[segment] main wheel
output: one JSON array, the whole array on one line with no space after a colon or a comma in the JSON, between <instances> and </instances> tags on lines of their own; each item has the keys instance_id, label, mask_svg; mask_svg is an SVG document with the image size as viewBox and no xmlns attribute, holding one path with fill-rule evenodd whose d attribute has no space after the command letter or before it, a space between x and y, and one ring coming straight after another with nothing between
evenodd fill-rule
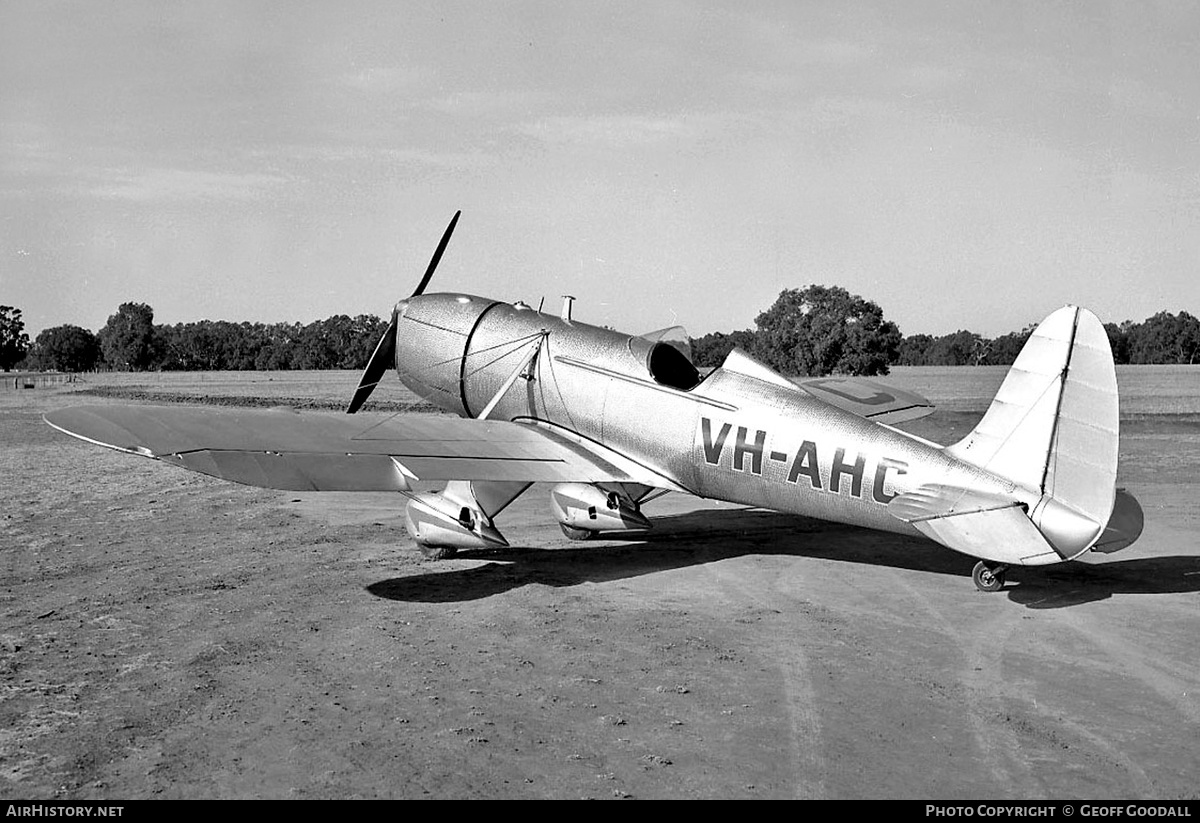
<instances>
[{"instance_id":1,"label":"main wheel","mask_svg":"<svg viewBox=\"0 0 1200 823\"><path fill-rule=\"evenodd\" d=\"M980 591L989 592L995 592L1003 588L1005 581L1005 566L992 564L981 561L975 565L972 574L973 582Z\"/></svg>"},{"instance_id":2,"label":"main wheel","mask_svg":"<svg viewBox=\"0 0 1200 823\"><path fill-rule=\"evenodd\" d=\"M432 560L442 560L452 558L457 552L457 548L449 546L434 546L417 543L418 547L425 559Z\"/></svg>"},{"instance_id":3,"label":"main wheel","mask_svg":"<svg viewBox=\"0 0 1200 823\"><path fill-rule=\"evenodd\" d=\"M569 539L581 541L593 539L598 533L590 530L576 528L560 522L560 527L564 535Z\"/></svg>"}]
</instances>

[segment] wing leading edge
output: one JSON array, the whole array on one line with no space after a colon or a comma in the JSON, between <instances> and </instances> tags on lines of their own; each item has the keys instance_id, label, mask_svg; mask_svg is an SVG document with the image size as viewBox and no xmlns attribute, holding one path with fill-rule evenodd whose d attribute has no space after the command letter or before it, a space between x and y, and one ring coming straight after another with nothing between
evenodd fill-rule
<instances>
[{"instance_id":1,"label":"wing leading edge","mask_svg":"<svg viewBox=\"0 0 1200 823\"><path fill-rule=\"evenodd\" d=\"M64 433L99 445L155 459L226 480L255 486L296 491L408 491L416 480L528 481L533 482L629 482L679 489L673 481L596 443L531 425L435 416L396 416L376 422L340 415L308 414L286 411L114 405L74 407L45 414L45 422Z\"/></svg>"}]
</instances>

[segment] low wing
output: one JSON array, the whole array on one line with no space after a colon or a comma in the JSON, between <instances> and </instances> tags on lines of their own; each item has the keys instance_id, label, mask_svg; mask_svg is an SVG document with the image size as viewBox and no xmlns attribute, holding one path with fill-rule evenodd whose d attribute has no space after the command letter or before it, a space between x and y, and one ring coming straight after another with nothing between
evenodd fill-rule
<instances>
[{"instance_id":1,"label":"low wing","mask_svg":"<svg viewBox=\"0 0 1200 823\"><path fill-rule=\"evenodd\" d=\"M914 420L930 414L936 409L929 400L915 393L897 389L882 383L858 377L829 377L794 381L797 386L822 401L875 422L891 424Z\"/></svg>"},{"instance_id":2,"label":"low wing","mask_svg":"<svg viewBox=\"0 0 1200 823\"><path fill-rule=\"evenodd\" d=\"M69 435L110 448L149 457L226 480L255 486L296 491L407 491L416 480L453 480L559 482L628 482L678 489L673 481L601 445L570 434L512 422L475 420L444 416L397 416L375 422L351 416L286 411L114 405L69 408L44 415L47 423Z\"/></svg>"}]
</instances>

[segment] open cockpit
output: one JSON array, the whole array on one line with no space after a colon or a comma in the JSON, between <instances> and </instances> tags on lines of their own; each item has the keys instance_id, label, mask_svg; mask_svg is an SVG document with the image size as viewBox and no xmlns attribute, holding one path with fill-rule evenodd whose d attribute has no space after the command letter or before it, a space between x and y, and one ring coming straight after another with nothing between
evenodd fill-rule
<instances>
[{"instance_id":1,"label":"open cockpit","mask_svg":"<svg viewBox=\"0 0 1200 823\"><path fill-rule=\"evenodd\" d=\"M704 379L692 362L690 341L684 328L675 326L629 338L630 351L637 358L644 361L650 376L657 384L684 391L690 391Z\"/></svg>"}]
</instances>

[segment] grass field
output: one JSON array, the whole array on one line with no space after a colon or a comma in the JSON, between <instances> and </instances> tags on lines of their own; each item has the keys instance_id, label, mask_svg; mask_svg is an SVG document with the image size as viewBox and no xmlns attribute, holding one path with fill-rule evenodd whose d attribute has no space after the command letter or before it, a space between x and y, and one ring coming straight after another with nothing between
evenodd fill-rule
<instances>
[{"instance_id":1,"label":"grass field","mask_svg":"<svg viewBox=\"0 0 1200 823\"><path fill-rule=\"evenodd\" d=\"M116 372L82 374L67 389L81 394L148 402L202 402L229 405L288 406L336 410L344 407L362 375L355 370L320 371ZM1200 365L1118 366L1117 372L1123 418L1151 415L1183 415L1200 421ZM1008 366L977 367L895 367L883 381L922 394L944 411L983 413L1008 372ZM429 410L427 405L401 385L394 375L387 375L372 396L369 408L386 411Z\"/></svg>"},{"instance_id":2,"label":"grass field","mask_svg":"<svg viewBox=\"0 0 1200 823\"><path fill-rule=\"evenodd\" d=\"M1200 414L1200 365L1126 365L1116 367L1122 415L1157 415ZM1007 366L984 366L980 367L895 367L885 381L922 394L942 409L983 412L991 401L1008 371Z\"/></svg>"},{"instance_id":3,"label":"grass field","mask_svg":"<svg viewBox=\"0 0 1200 823\"><path fill-rule=\"evenodd\" d=\"M221 405L288 406L297 408L339 410L345 407L361 376L361 372L345 370L324 371L245 371L124 373L114 372L81 375L74 388L79 394L146 402L198 402ZM370 408L380 411L427 411L433 408L409 391L392 375L381 382L372 396Z\"/></svg>"}]
</instances>

